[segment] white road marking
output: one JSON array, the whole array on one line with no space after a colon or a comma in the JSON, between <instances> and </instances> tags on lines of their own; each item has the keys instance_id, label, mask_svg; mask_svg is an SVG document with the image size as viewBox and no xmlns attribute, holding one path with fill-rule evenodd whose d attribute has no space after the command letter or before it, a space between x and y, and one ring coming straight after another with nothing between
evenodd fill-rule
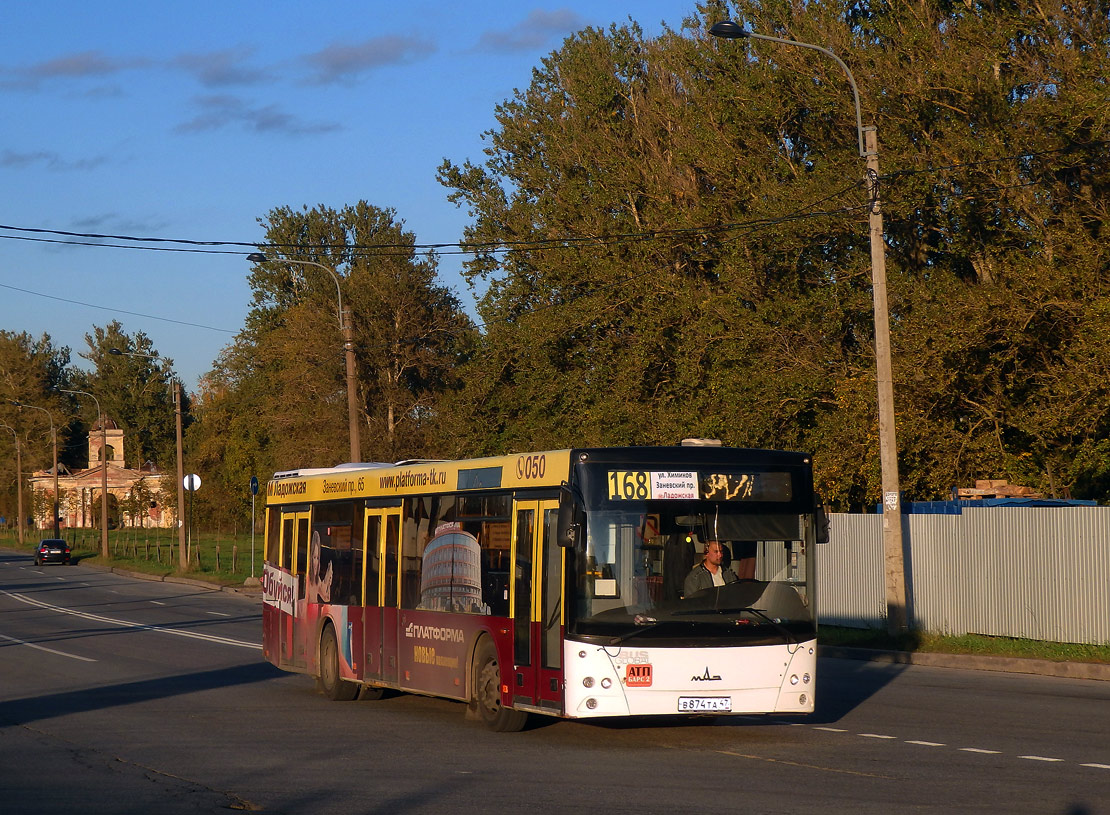
<instances>
[{"instance_id":1,"label":"white road marking","mask_svg":"<svg viewBox=\"0 0 1110 815\"><path fill-rule=\"evenodd\" d=\"M207 611L204 613L214 616L225 617L230 617L230 615L224 613L212 611Z\"/></svg>"},{"instance_id":2,"label":"white road marking","mask_svg":"<svg viewBox=\"0 0 1110 815\"><path fill-rule=\"evenodd\" d=\"M91 662L96 662L96 659L81 656L53 649L38 645L16 638L1 634L0 637L5 640L32 648L38 650L82 661Z\"/></svg>"},{"instance_id":3,"label":"white road marking","mask_svg":"<svg viewBox=\"0 0 1110 815\"><path fill-rule=\"evenodd\" d=\"M260 644L186 630L171 628L159 625L143 624L81 612L46 603L23 595L0 590L1 593L26 604L53 611L78 617L96 622L104 623L132 629L145 630L211 642L256 650L263 649Z\"/></svg>"},{"instance_id":4,"label":"white road marking","mask_svg":"<svg viewBox=\"0 0 1110 815\"><path fill-rule=\"evenodd\" d=\"M1017 755L1019 759L1049 763L1067 763L1067 759L1034 755ZM1002 751L972 747L964 747L962 748L952 748L962 752L986 755L1004 755ZM907 744L930 747L947 747L947 743L910 739L903 742ZM814 730L835 733L849 733L849 730L825 726L809 726ZM895 736L870 733L856 733L858 737L881 739L895 739ZM1079 766L1097 769L1110 770L1110 764L1092 763L1080 763Z\"/></svg>"},{"instance_id":5,"label":"white road marking","mask_svg":"<svg viewBox=\"0 0 1110 815\"><path fill-rule=\"evenodd\" d=\"M151 603L156 605L163 606L166 604L164 602L152 600Z\"/></svg>"}]
</instances>

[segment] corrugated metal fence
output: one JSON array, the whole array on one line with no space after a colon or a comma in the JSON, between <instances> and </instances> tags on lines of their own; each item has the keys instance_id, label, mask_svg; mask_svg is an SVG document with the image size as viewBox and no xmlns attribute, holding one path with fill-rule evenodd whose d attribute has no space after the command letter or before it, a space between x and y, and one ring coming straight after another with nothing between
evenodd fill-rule
<instances>
[{"instance_id":1,"label":"corrugated metal fence","mask_svg":"<svg viewBox=\"0 0 1110 815\"><path fill-rule=\"evenodd\" d=\"M917 630L956 635L967 633L1092 644L1110 644L1110 507L967 507L958 515L903 514L903 532L910 616ZM851 627L884 627L885 619L881 515L830 515L830 543L819 546L817 606L820 622Z\"/></svg>"}]
</instances>

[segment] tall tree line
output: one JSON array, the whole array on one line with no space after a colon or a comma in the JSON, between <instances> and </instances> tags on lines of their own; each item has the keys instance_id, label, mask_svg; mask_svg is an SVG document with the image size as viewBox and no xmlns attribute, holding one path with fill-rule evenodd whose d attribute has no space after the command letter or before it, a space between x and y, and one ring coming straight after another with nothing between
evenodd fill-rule
<instances>
[{"instance_id":1,"label":"tall tree line","mask_svg":"<svg viewBox=\"0 0 1110 815\"><path fill-rule=\"evenodd\" d=\"M859 85L864 124L877 127L889 284L900 470L906 499L936 499L978 478L1007 478L1057 496L1110 498L1110 250L1107 246L1110 110L1110 0L1007 2L1003 0L724 0L697 4L681 28L648 38L634 21L576 32L536 67L528 84L498 106L484 157L444 161L438 173L449 198L469 211L467 277L480 295L476 327L394 211L369 204L272 209L262 220L266 260L251 269L252 303L243 330L217 360L186 412L188 469L204 476L197 519L245 517L250 477L293 467L333 465L348 458L346 386L337 294L353 313L362 460L460 456L582 445L671 444L694 434L740 445L812 451L822 492L838 510L872 507L880 495L867 187L848 79L836 62L812 50L759 41L714 39L707 29L727 17L756 32L828 47L849 65ZM68 351L26 336L0 335L0 393L54 392L56 382L141 396L141 404L107 403L109 415L134 428L137 456L169 466L169 368L145 339L114 324L87 336L92 375L69 369ZM57 401L82 431L91 406ZM28 448L41 461L42 434ZM12 445L0 432L0 456Z\"/></svg>"},{"instance_id":2,"label":"tall tree line","mask_svg":"<svg viewBox=\"0 0 1110 815\"><path fill-rule=\"evenodd\" d=\"M755 32L827 46L851 67L860 87L864 121L878 127L888 259L899 453L906 498L937 499L978 477L1008 478L1054 495L1105 496L1110 487L1106 221L1110 118L1105 76L1110 48L1107 2L938 2L761 2L701 3L682 29L648 39L634 23L581 31L535 68L531 84L498 107L484 162L444 162L439 173L453 200L476 214L465 238L477 250L467 274L486 290L478 308L486 329L455 405L461 449L481 450L597 443L670 444L687 435L716 436L731 444L812 450L823 491L837 508L859 508L878 501L879 477L866 191L847 76L833 60L804 48L707 36L710 24L729 17Z\"/></svg>"},{"instance_id":3,"label":"tall tree line","mask_svg":"<svg viewBox=\"0 0 1110 815\"><path fill-rule=\"evenodd\" d=\"M349 460L347 395L339 298L352 315L357 381L357 413L363 461L393 461L405 458L443 456L448 445L440 407L442 396L459 387L457 372L475 341L474 329L455 295L438 281L436 259L416 252L415 239L393 211L361 202L341 207L274 208L263 220L265 262L254 265L249 280L254 295L244 328L203 382L196 405L198 424L189 440L190 462L213 477L213 489L197 496L199 511L225 517L251 505L246 488L252 474L264 480L278 469L331 466Z\"/></svg>"}]
</instances>

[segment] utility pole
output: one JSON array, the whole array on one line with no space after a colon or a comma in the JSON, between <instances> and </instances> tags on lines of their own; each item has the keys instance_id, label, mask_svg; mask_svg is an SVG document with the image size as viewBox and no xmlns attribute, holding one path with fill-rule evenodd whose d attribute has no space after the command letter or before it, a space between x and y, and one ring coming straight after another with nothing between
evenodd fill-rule
<instances>
[{"instance_id":1,"label":"utility pole","mask_svg":"<svg viewBox=\"0 0 1110 815\"><path fill-rule=\"evenodd\" d=\"M106 419L101 410L98 399L92 394L84 391L62 389L61 393L90 396L96 405L101 432L101 446L100 451L101 473L101 554L106 560L110 556L108 536L108 501L107 470L108 466L106 436Z\"/></svg>"},{"instance_id":2,"label":"utility pole","mask_svg":"<svg viewBox=\"0 0 1110 815\"><path fill-rule=\"evenodd\" d=\"M284 257L275 258L273 262L312 266L327 272L334 280L337 291L337 316L342 334L345 356L347 397L349 426L349 456L352 463L361 461L356 364L352 322L350 309L344 307L339 277L336 271L320 263L313 261ZM253 263L262 264L271 260L264 253L250 253L246 259Z\"/></svg>"},{"instance_id":3,"label":"utility pole","mask_svg":"<svg viewBox=\"0 0 1110 815\"><path fill-rule=\"evenodd\" d=\"M174 385L175 418L176 426L177 492L177 515L179 554L179 567L183 572L188 570L188 555L186 543L186 531L184 521L184 477L183 454L182 417L182 395L180 382L175 380Z\"/></svg>"},{"instance_id":4,"label":"utility pole","mask_svg":"<svg viewBox=\"0 0 1110 815\"><path fill-rule=\"evenodd\" d=\"M25 407L45 413L50 423L53 453L53 532L55 540L60 537L59 519L60 511L59 480L58 465L57 438L56 428L53 422L52 415L47 409L13 400L10 402L21 409Z\"/></svg>"},{"instance_id":5,"label":"utility pole","mask_svg":"<svg viewBox=\"0 0 1110 815\"><path fill-rule=\"evenodd\" d=\"M884 583L888 614L888 631L894 635L907 627L907 607L896 438L884 239L879 184L879 170L876 127L864 127L867 168L868 209L873 283L873 298L881 475L883 499L883 523Z\"/></svg>"},{"instance_id":6,"label":"utility pole","mask_svg":"<svg viewBox=\"0 0 1110 815\"><path fill-rule=\"evenodd\" d=\"M12 427L5 424L0 424L0 426L12 431L15 441L17 484L17 532L19 545L22 546L24 542L24 518L22 482L21 449L20 443L17 431Z\"/></svg>"},{"instance_id":7,"label":"utility pole","mask_svg":"<svg viewBox=\"0 0 1110 815\"><path fill-rule=\"evenodd\" d=\"M341 313L345 354L347 397L348 404L350 460L353 463L361 461L359 417L357 394L356 366L351 312L349 307L344 307Z\"/></svg>"},{"instance_id":8,"label":"utility pole","mask_svg":"<svg viewBox=\"0 0 1110 815\"><path fill-rule=\"evenodd\" d=\"M834 53L823 46L750 32L731 19L714 24L709 31L711 35L728 39L754 39L817 51L834 60L847 76L853 95L859 154L866 162L866 187L869 199L869 226L873 289L873 302L882 490L884 573L888 631L895 635L906 629L908 620L903 548L893 389L884 237L879 192L879 172L876 127L863 127L858 89L852 70Z\"/></svg>"}]
</instances>

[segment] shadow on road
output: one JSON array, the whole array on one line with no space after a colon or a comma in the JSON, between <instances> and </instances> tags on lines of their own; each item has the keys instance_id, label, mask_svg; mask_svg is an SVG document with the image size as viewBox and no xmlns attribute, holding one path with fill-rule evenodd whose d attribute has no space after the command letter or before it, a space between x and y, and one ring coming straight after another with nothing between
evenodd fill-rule
<instances>
[{"instance_id":1,"label":"shadow on road","mask_svg":"<svg viewBox=\"0 0 1110 815\"><path fill-rule=\"evenodd\" d=\"M212 689L263 682L288 675L267 662L252 663L244 665L141 681L12 700L0 703L0 726L21 725L71 714L116 707L187 694Z\"/></svg>"},{"instance_id":2,"label":"shadow on road","mask_svg":"<svg viewBox=\"0 0 1110 815\"><path fill-rule=\"evenodd\" d=\"M853 710L896 680L909 666L902 664L881 664L860 660L828 658L819 658L818 663L815 713L805 718L806 722L816 724L829 724L837 722Z\"/></svg>"}]
</instances>

